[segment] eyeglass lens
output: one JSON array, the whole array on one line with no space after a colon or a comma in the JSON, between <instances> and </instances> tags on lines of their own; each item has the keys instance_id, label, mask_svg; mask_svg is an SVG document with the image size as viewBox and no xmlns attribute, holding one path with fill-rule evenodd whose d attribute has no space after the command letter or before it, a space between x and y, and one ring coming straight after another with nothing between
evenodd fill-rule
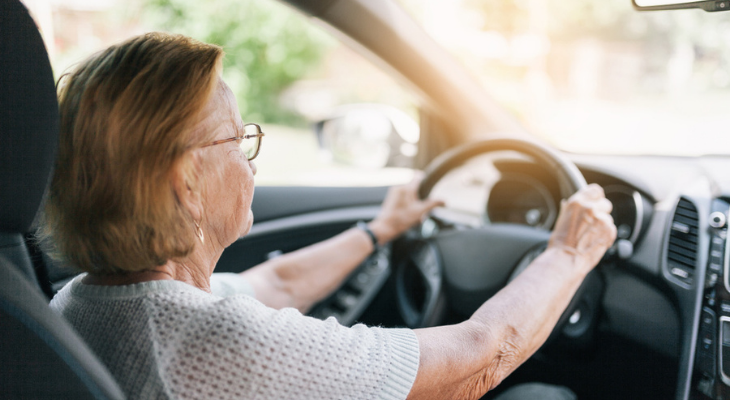
<instances>
[{"instance_id":1,"label":"eyeglass lens","mask_svg":"<svg viewBox=\"0 0 730 400\"><path fill-rule=\"evenodd\" d=\"M256 125L245 125L244 128L245 135L251 138L241 140L239 144L245 155L249 160L256 156L261 142L261 137L257 135L261 132Z\"/></svg>"}]
</instances>

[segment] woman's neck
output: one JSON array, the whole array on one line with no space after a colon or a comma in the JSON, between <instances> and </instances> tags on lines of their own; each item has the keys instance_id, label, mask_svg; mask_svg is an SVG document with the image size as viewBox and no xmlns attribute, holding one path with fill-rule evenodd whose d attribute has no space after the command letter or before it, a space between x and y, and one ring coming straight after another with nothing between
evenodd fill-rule
<instances>
[{"instance_id":1,"label":"woman's neck","mask_svg":"<svg viewBox=\"0 0 730 400\"><path fill-rule=\"evenodd\" d=\"M107 275L101 275L90 273L83 279L83 283L93 285L110 286L127 285L149 281L162 280L173 280L175 277L166 271L149 270L151 271L145 271L131 272L119 274Z\"/></svg>"},{"instance_id":2,"label":"woman's neck","mask_svg":"<svg viewBox=\"0 0 730 400\"><path fill-rule=\"evenodd\" d=\"M93 285L109 286L126 285L150 281L161 280L175 280L184 282L210 293L210 277L217 260L210 262L195 262L195 257L188 257L184 260L170 260L166 263L153 269L144 271L128 272L120 274L106 275L102 275L90 273L83 279L82 283Z\"/></svg>"}]
</instances>

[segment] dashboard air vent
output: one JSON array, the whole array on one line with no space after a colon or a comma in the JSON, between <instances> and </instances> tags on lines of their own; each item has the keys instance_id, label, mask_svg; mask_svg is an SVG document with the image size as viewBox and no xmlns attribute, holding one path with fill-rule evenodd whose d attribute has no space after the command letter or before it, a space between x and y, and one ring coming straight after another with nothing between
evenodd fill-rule
<instances>
[{"instance_id":1,"label":"dashboard air vent","mask_svg":"<svg viewBox=\"0 0 730 400\"><path fill-rule=\"evenodd\" d=\"M681 198L677 206L671 226L670 233L667 256L667 263L670 273L676 277L684 281L691 281L696 264L698 245L698 214L696 206L686 199Z\"/></svg>"}]
</instances>

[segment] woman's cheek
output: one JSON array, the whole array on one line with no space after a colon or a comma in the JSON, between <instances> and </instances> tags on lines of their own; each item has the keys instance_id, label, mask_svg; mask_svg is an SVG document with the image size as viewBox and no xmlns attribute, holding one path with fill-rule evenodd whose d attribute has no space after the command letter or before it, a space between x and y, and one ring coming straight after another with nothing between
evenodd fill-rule
<instances>
[{"instance_id":1,"label":"woman's cheek","mask_svg":"<svg viewBox=\"0 0 730 400\"><path fill-rule=\"evenodd\" d=\"M242 187L242 197L240 206L244 220L241 227L243 231L241 235L242 236L248 233L253 223L253 214L251 207L254 196L254 181L255 167L250 169L244 166Z\"/></svg>"}]
</instances>

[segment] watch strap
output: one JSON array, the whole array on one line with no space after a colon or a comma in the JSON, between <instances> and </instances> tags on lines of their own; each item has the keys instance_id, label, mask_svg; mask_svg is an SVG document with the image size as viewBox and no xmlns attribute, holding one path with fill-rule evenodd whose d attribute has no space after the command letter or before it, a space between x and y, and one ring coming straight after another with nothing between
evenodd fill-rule
<instances>
[{"instance_id":1,"label":"watch strap","mask_svg":"<svg viewBox=\"0 0 730 400\"><path fill-rule=\"evenodd\" d=\"M376 236L373 232L369 227L367 223L363 221L358 221L355 226L355 227L364 231L370 238L372 242L373 246L373 248L378 248L378 240Z\"/></svg>"}]
</instances>

